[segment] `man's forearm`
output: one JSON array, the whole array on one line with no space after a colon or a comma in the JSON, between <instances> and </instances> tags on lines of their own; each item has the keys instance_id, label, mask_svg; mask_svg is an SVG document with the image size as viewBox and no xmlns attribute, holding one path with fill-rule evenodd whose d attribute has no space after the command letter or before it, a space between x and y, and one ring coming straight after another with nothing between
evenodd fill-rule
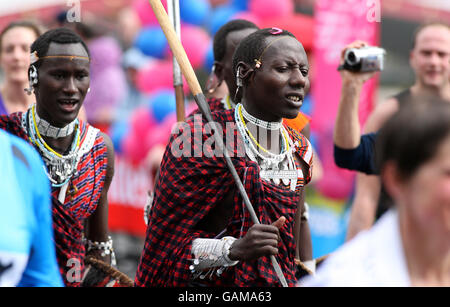
<instances>
[{"instance_id":1,"label":"man's forearm","mask_svg":"<svg viewBox=\"0 0 450 307\"><path fill-rule=\"evenodd\" d=\"M358 114L358 110L360 95L363 83L356 81L349 81L343 80L339 105L335 124L334 135L334 143L339 147L345 149L352 149L357 147L360 142L360 127Z\"/></svg>"}]
</instances>

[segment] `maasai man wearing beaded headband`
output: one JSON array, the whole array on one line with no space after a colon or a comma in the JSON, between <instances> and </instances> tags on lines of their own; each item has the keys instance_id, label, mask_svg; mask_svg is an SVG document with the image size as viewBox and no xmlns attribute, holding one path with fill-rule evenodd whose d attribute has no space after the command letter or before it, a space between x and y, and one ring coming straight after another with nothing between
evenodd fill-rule
<instances>
[{"instance_id":1,"label":"maasai man wearing beaded headband","mask_svg":"<svg viewBox=\"0 0 450 307\"><path fill-rule=\"evenodd\" d=\"M232 64L233 55L240 42L247 36L259 29L255 24L249 21L240 19L230 21L221 27L214 36L213 50L214 54L214 63L212 71L208 79L207 86L207 93L209 97L208 102L212 112L221 110L234 108L236 104L235 100L237 99L236 94L237 88L234 74ZM309 138L310 132L309 120L307 116L300 112L295 119L283 119L286 123ZM196 109L192 114L200 112Z\"/></svg>"},{"instance_id":2,"label":"maasai man wearing beaded headband","mask_svg":"<svg viewBox=\"0 0 450 307\"><path fill-rule=\"evenodd\" d=\"M299 111L302 99L309 87L307 57L302 45L287 31L264 29L251 34L243 40L235 52L233 64L235 73L239 71L237 85L243 89L242 103L231 109L212 113L213 120L222 126L224 139L237 172L242 181L261 224L254 224L229 171L223 155L207 140L211 137L204 132L200 140L186 132L204 128L211 123L202 122L195 117L188 118L179 135L173 135L168 145L162 162L146 236L145 245L135 280L136 286L279 286L280 282L274 270L269 256L274 255L280 265L288 284L295 285L297 269L294 259L311 260L310 246L300 244L300 237L309 235L308 229L296 223L298 215L303 214L303 188L311 178L312 148L306 138L282 123L282 118L295 118ZM231 134L237 142L232 149L226 141ZM198 150L197 146L201 146L203 155L192 157L192 149ZM260 60L259 69L255 64L255 59ZM267 147L268 134L272 141ZM180 149L183 154L179 155L174 149ZM307 226L307 219L304 215L303 221ZM294 234L303 231L299 236Z\"/></svg>"},{"instance_id":3,"label":"maasai man wearing beaded headband","mask_svg":"<svg viewBox=\"0 0 450 307\"><path fill-rule=\"evenodd\" d=\"M31 61L29 71L30 88L26 89L28 93L34 92L36 104L31 106L26 113L14 113L9 116L0 116L0 127L32 143L38 151L46 164L46 173L52 185L53 221L57 258L63 280L67 286L79 286L83 276L84 266L84 259L87 253L107 262L111 261L112 251L112 240L108 240L107 217L107 194L114 170L114 153L110 139L97 129L76 119L89 88L90 58L88 48L79 36L70 30L62 28L48 31L38 38L31 46Z\"/></svg>"}]
</instances>

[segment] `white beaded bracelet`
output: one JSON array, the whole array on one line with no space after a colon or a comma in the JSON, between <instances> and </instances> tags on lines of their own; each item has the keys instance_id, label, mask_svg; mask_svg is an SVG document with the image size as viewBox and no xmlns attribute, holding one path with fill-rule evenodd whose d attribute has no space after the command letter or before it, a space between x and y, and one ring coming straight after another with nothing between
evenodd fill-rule
<instances>
[{"instance_id":1,"label":"white beaded bracelet","mask_svg":"<svg viewBox=\"0 0 450 307\"><path fill-rule=\"evenodd\" d=\"M91 241L91 240L84 238L83 239L87 246L87 252L88 252L92 250L101 250L101 256L104 257L107 255L111 255L111 263L114 267L116 264L116 260L115 253L113 247L113 241L111 237L112 236L108 236L108 241L104 242Z\"/></svg>"},{"instance_id":2,"label":"white beaded bracelet","mask_svg":"<svg viewBox=\"0 0 450 307\"><path fill-rule=\"evenodd\" d=\"M194 256L193 263L190 267L191 272L194 274L194 278L199 277L203 279L209 274L211 279L214 272L219 276L228 267L236 265L239 261L234 261L228 258L231 246L237 239L233 237L225 237L221 239L211 239L199 238L194 240L192 244L192 253Z\"/></svg>"}]
</instances>

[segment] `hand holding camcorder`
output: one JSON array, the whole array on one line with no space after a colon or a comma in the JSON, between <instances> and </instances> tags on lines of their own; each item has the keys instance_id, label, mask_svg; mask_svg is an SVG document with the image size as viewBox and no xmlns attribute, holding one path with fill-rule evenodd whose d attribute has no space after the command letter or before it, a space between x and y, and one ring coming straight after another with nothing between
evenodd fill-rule
<instances>
[{"instance_id":1,"label":"hand holding camcorder","mask_svg":"<svg viewBox=\"0 0 450 307\"><path fill-rule=\"evenodd\" d=\"M344 64L339 66L338 70L346 70L354 72L367 72L382 71L384 63L384 56L386 52L383 48L369 46L365 46L361 48L350 48L345 51L344 58Z\"/></svg>"}]
</instances>

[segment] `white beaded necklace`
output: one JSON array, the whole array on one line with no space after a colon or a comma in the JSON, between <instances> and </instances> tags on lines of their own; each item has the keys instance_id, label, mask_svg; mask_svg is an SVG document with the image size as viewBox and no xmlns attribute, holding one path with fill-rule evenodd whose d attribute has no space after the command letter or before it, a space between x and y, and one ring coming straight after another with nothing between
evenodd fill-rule
<instances>
[{"instance_id":1,"label":"white beaded necklace","mask_svg":"<svg viewBox=\"0 0 450 307\"><path fill-rule=\"evenodd\" d=\"M259 127L270 130L277 130L281 129L282 125L282 120L279 122L269 122L256 118L250 114L242 107L242 114L246 120L250 122Z\"/></svg>"},{"instance_id":2,"label":"white beaded necklace","mask_svg":"<svg viewBox=\"0 0 450 307\"><path fill-rule=\"evenodd\" d=\"M244 110L245 110L241 104L238 104L235 109L235 119L237 127L244 140L245 147L247 156L253 161L257 163L260 167L260 177L268 181L271 181L277 185L279 185L282 181L284 185L289 185L291 190L295 191L298 178L298 173L293 154L295 149L295 145L289 137L287 137L290 146L288 147L284 144L284 150L279 154L274 154L270 152L266 152L267 156L263 155L254 145L248 133L248 130L240 117ZM280 124L280 135L287 135L286 129Z\"/></svg>"}]
</instances>

